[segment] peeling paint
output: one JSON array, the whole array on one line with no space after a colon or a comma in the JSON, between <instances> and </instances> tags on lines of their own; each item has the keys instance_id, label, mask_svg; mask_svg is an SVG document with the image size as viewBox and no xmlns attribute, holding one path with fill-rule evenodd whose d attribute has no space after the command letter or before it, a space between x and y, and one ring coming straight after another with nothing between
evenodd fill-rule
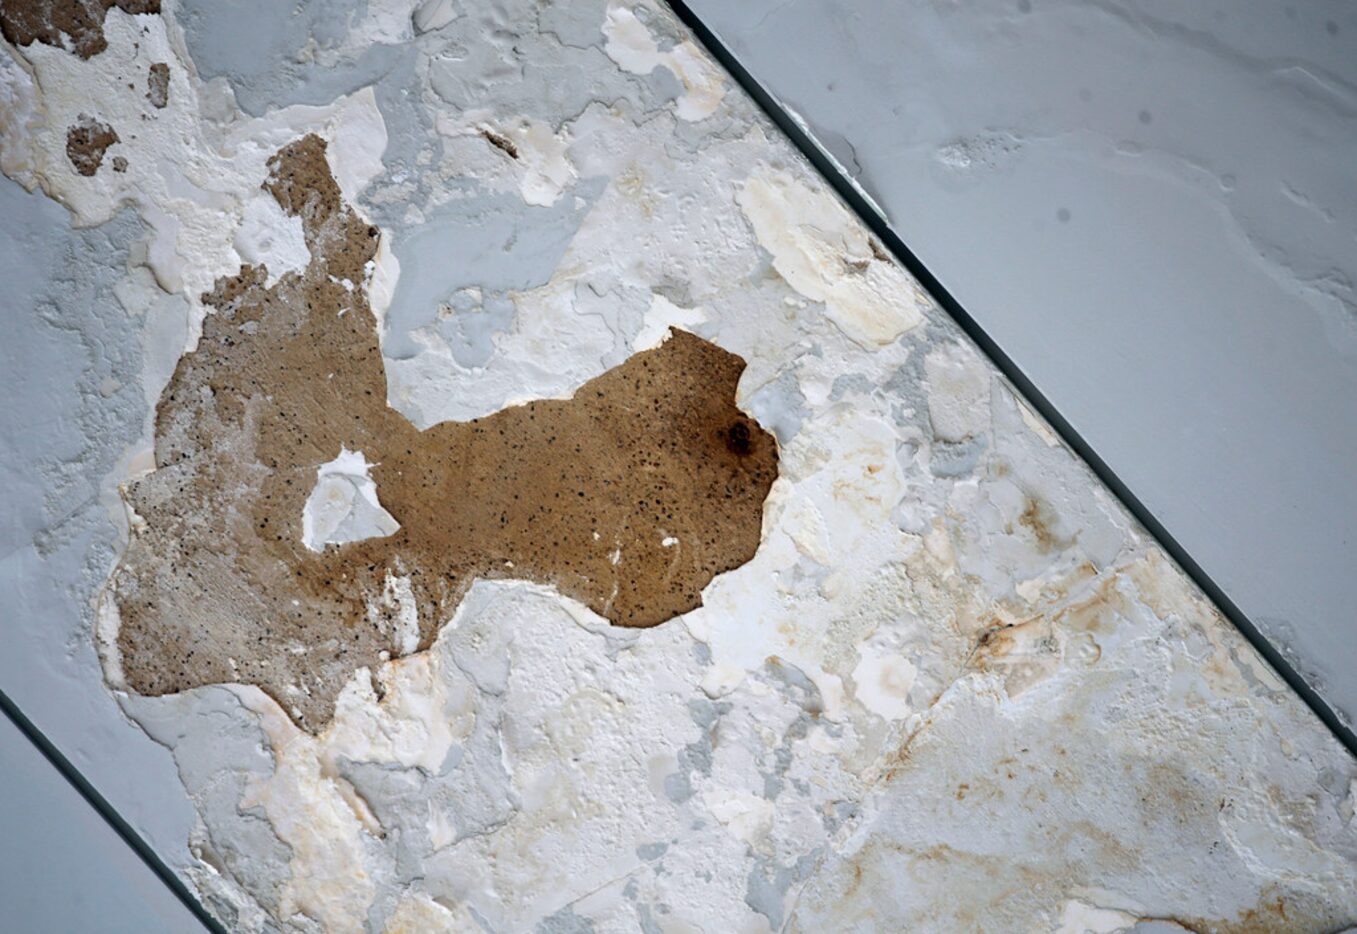
<instances>
[{"instance_id":1,"label":"peeling paint","mask_svg":"<svg viewBox=\"0 0 1357 934\"><path fill-rule=\"evenodd\" d=\"M382 0L312 22L242 73L189 4L152 18L108 10L103 51L88 58L35 41L0 69L0 168L67 205L92 255L125 205L146 237L111 259L109 305L70 289L51 300L74 360L140 331L128 366L91 381L74 421L84 432L116 403L132 444L108 464L102 510L124 489L129 538L94 628L115 706L92 667L64 682L60 702L104 703L171 752L178 783L136 790L190 808L197 824L155 842L233 931L984 930L1330 930L1357 919L1356 764L862 227L660 5L582 0L551 4ZM65 131L83 111L118 129L126 171L79 175L65 156ZM55 456L16 475L16 490L40 477L62 496L71 468ZM35 557L21 573L62 593L59 564ZM60 660L81 635L54 627L15 644L46 638ZM154 63L169 77L164 108L146 96ZM97 581L113 563L103 551L82 572Z\"/></svg>"},{"instance_id":2,"label":"peeling paint","mask_svg":"<svg viewBox=\"0 0 1357 934\"><path fill-rule=\"evenodd\" d=\"M783 172L758 172L747 181L737 200L761 243L772 255L774 267L799 294L812 301L823 302L829 314L850 336L868 346L889 344L924 320L916 307L917 286L878 247L874 250L871 238L840 202L822 188L815 189Z\"/></svg>"},{"instance_id":3,"label":"peeling paint","mask_svg":"<svg viewBox=\"0 0 1357 934\"><path fill-rule=\"evenodd\" d=\"M374 665L379 651L406 654L428 645L476 576L525 578L552 584L621 626L652 626L696 607L711 577L747 562L757 544L763 501L776 473L776 442L733 405L741 364L733 355L683 332L585 385L567 402L532 402L471 423L437 425L421 433L386 406L374 320L358 287L374 254L376 233L342 202L320 139L312 135L279 151L266 186L289 216L301 218L311 259L304 273L290 272L269 287L266 268L250 266L217 284L198 347L183 358L157 409L156 471L126 487L126 499L139 521L115 583L122 671L132 689L156 695L214 682L258 683L313 732L325 724L341 685L355 668ZM406 600L389 597L392 580L403 582ZM671 555L661 542L671 534L679 540ZM279 652L294 641L302 652Z\"/></svg>"}]
</instances>

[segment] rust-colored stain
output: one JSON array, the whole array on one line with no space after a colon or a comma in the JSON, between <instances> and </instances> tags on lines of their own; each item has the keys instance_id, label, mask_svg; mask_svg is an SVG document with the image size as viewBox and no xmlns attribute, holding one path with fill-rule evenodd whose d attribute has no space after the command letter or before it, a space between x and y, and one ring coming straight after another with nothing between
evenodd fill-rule
<instances>
[{"instance_id":1,"label":"rust-colored stain","mask_svg":"<svg viewBox=\"0 0 1357 934\"><path fill-rule=\"evenodd\" d=\"M360 286L379 235L344 204L327 165L323 140L309 135L275 154L266 186L286 212L301 219L312 262L267 288L264 268L246 266L203 297L212 307L197 348L182 358L156 409L155 471L123 488L134 519L131 542L112 586L121 621L118 643L129 688L158 695L222 681L256 684L273 696L305 730L318 731L330 720L336 695L355 670L399 653L399 606L388 580L407 579L417 611L419 648L428 647L475 577L524 579L549 584L620 626L648 628L701 605L701 590L715 575L749 561L759 544L764 501L778 472L775 439L733 403L743 360L685 331L585 384L568 400L537 401L465 423L442 423L421 432L387 404L385 374L373 315ZM344 449L365 453L382 505L401 525L393 535L310 551L302 544L301 516L321 465Z\"/></svg>"},{"instance_id":2,"label":"rust-colored stain","mask_svg":"<svg viewBox=\"0 0 1357 934\"><path fill-rule=\"evenodd\" d=\"M85 114L80 114L75 124L68 128L66 144L66 152L69 160L78 173L83 176L94 176L101 166L107 149L114 144L119 142L119 137L112 127Z\"/></svg>"},{"instance_id":3,"label":"rust-colored stain","mask_svg":"<svg viewBox=\"0 0 1357 934\"><path fill-rule=\"evenodd\" d=\"M1039 550L1043 553L1055 552L1070 546L1073 541L1054 532L1053 527L1058 521L1058 516L1052 507L1044 500L1029 494L1025 496L1023 512L1019 515L1019 522L1031 533Z\"/></svg>"},{"instance_id":4,"label":"rust-colored stain","mask_svg":"<svg viewBox=\"0 0 1357 934\"><path fill-rule=\"evenodd\" d=\"M60 48L68 48L82 59L88 59L107 48L103 27L107 11L115 6L129 14L159 14L161 0L0 0L0 33L13 45L26 47L36 42Z\"/></svg>"},{"instance_id":5,"label":"rust-colored stain","mask_svg":"<svg viewBox=\"0 0 1357 934\"><path fill-rule=\"evenodd\" d=\"M170 74L168 64L158 62L150 65L148 71L148 89L146 95L148 101L157 109L164 109L168 103Z\"/></svg>"}]
</instances>

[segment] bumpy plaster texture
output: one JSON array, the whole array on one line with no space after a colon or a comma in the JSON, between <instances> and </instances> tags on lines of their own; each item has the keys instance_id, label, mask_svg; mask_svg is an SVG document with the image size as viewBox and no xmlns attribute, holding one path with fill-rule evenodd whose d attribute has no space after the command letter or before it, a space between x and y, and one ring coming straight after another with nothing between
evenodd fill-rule
<instances>
[{"instance_id":1,"label":"bumpy plaster texture","mask_svg":"<svg viewBox=\"0 0 1357 934\"><path fill-rule=\"evenodd\" d=\"M131 238L119 293L141 330L141 438L105 466L134 510L130 541L97 609L104 673L126 715L171 753L197 816L186 855L167 854L230 928L248 931L1129 931L1325 931L1357 920L1357 766L663 10L650 2L388 2L311 4L246 52L211 4L167 3L159 16L107 11L104 49L86 58L43 42L6 50L0 166L68 206L75 223ZM702 514L673 529L646 510L562 507L561 536L532 543L555 572L474 567L444 596L411 572L460 558L426 553L435 519L470 507L420 495L408 475L466 477L425 445L532 414L581 412L599 390L612 407L598 420L613 441L676 436L661 410L689 398L716 411L660 471L677 495L688 463L697 483L749 476L740 517ZM189 618L159 616L135 595L198 578L197 565L167 560L176 523L184 543L214 525L224 532ZM593 584L626 586L625 561L647 574L691 575L651 628L632 628ZM491 459L522 477L477 478L483 496L552 491L564 469L637 471L631 452L599 459L569 447L548 468ZM66 133L82 112L113 127L126 171L81 175L66 156ZM186 635L221 666L204 677L145 682L182 669ZM357 633L363 650L311 679L337 652L309 633ZM127 312L82 307L41 312L85 330ZM151 64L169 65L164 108L146 96ZM613 515L646 529L635 541L589 522ZM211 642L249 632L270 645L255 654ZM365 576L360 587L309 573L327 565ZM707 527L750 538L693 549ZM277 4L233 11L243 24L265 20ZM559 570L574 557L591 563L578 580ZM268 585L230 599L216 586Z\"/></svg>"}]
</instances>

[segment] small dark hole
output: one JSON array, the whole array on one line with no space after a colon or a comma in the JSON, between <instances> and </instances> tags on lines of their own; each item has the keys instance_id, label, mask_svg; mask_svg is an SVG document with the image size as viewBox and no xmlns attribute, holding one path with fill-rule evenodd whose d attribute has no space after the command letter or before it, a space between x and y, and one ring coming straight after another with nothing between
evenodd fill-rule
<instances>
[{"instance_id":1,"label":"small dark hole","mask_svg":"<svg viewBox=\"0 0 1357 934\"><path fill-rule=\"evenodd\" d=\"M751 441L749 428L742 420L730 426L726 432L726 444L729 450L740 456L748 456L751 452Z\"/></svg>"}]
</instances>

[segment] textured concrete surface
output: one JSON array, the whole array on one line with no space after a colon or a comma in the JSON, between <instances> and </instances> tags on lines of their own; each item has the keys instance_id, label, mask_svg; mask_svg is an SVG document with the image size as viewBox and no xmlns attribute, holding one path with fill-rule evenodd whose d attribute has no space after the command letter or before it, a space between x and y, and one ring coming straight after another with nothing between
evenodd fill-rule
<instances>
[{"instance_id":1,"label":"textured concrete surface","mask_svg":"<svg viewBox=\"0 0 1357 934\"><path fill-rule=\"evenodd\" d=\"M795 112L883 209L893 228L1222 588L1350 723L1357 717L1357 496L1357 291L1357 8L1341 0L1173 3L1162 0L747 0L691 0L689 5L769 90Z\"/></svg>"},{"instance_id":2,"label":"textured concrete surface","mask_svg":"<svg viewBox=\"0 0 1357 934\"><path fill-rule=\"evenodd\" d=\"M388 2L319 4L282 18L264 2L227 29L216 5L166 3L162 15L106 13L103 50L84 58L44 42L4 51L0 162L31 222L5 258L21 280L32 256L54 258L17 293L26 348L8 371L7 481L20 490L5 580L27 611L7 620L4 672L96 784L110 783L158 849L230 929L245 931L1128 931L1325 931L1357 919L1357 765L661 6L651 2ZM707 583L699 607L650 629L622 629L549 582L478 579L420 650L354 670L323 728L307 731L258 686L230 681L152 697L126 690L117 605L104 586L143 517L121 510L128 480L173 478L173 442L156 448L156 402L181 385L240 424L263 412L246 380L173 381L211 341L247 340L262 327L211 303L218 283L288 288L337 246L289 215L266 187L274 154L315 133L334 184L299 184L303 212L354 211L373 253L315 289L307 314L341 331L355 302L371 309L390 406L421 430L571 393L681 328L745 360L734 403L776 437L779 457L753 558ZM309 486L328 467L367 483L402 527L409 507L384 500L381 467L313 450L304 491L257 516L230 499L206 509L184 496L183 523L262 521L307 548ZM86 115L118 133L91 176L67 151L68 131ZM259 447L234 456L266 480L279 466ZM269 25L259 56L240 52L250 21ZM326 589L293 596L298 613L324 611ZM387 587L361 593L374 617L393 607ZM291 414L297 433L324 419L300 403ZM321 534L329 549L362 549L357 536ZM268 565L264 549L242 549L238 561ZM285 368L288 356L264 352L256 366ZM334 647L298 642L288 656Z\"/></svg>"}]
</instances>

